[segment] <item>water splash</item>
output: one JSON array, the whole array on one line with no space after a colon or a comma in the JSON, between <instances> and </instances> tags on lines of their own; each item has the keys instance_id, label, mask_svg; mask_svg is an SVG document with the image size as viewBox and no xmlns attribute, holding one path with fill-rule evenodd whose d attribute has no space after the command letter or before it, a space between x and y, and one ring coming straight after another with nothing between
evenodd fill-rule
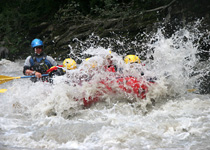
<instances>
[{"instance_id":1,"label":"water splash","mask_svg":"<svg viewBox=\"0 0 210 150\"><path fill-rule=\"evenodd\" d=\"M169 37L164 35L164 29L160 29L155 33L150 35L144 34L138 34L136 40L130 41L128 39L121 37L114 39L94 37L91 34L90 41L82 42L81 40L77 48L70 46L70 57L75 57L82 62L77 69L69 71L63 76L55 77L53 85L46 83L33 83L29 80L25 79L14 80L0 86L9 90L5 93L0 95L0 120L1 124L0 129L0 148L7 149L44 149L73 149L137 149L141 148L146 149L155 149L162 148L169 149L173 148L178 149L204 149L209 146L209 99L209 95L202 95L191 92L187 92L187 88L193 88L199 78L203 76L202 72L209 69L209 63L205 62L201 63L197 54L203 50L199 48L201 37L207 44L208 38L202 38L207 32L200 32L197 27L199 23L195 26L187 27L179 30ZM105 63L104 59L108 54L111 49L114 63L118 65L126 76L131 75L139 79L142 78L138 70L142 70L144 74L143 78L156 77L154 86L151 86L147 95L147 99L142 101L133 95L120 92L117 84L111 84L118 94L107 94L105 91L102 100L89 108L83 108L83 102L74 98L88 97L95 94L100 89L107 89L102 85L98 84L99 80L109 78L112 82L112 73L105 72L99 68ZM9 61L1 60L0 63L1 74L18 76L22 74L22 66L23 62L17 62L13 63ZM134 53L138 55L145 66L140 65L131 67L123 62L123 57L130 53ZM95 62L99 69L97 71L90 67ZM83 61L87 57L91 57L91 61ZM152 99L155 99L155 106L152 105ZM77 78L84 79L81 83ZM91 84L87 81L91 78Z\"/></svg>"}]
</instances>

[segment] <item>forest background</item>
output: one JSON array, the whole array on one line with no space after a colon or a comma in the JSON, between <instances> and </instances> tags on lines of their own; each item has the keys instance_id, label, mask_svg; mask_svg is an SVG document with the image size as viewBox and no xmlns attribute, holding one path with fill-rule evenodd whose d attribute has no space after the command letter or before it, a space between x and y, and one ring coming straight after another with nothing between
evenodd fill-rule
<instances>
[{"instance_id":1,"label":"forest background","mask_svg":"<svg viewBox=\"0 0 210 150\"><path fill-rule=\"evenodd\" d=\"M210 0L124 0L8 0L0 0L0 58L7 58L11 60L20 59L24 59L33 52L32 48L30 46L31 41L35 38L39 38L43 40L45 44L45 52L61 60L69 56L70 51L74 49L76 54L80 56L81 50L81 41L83 41L83 48L90 46L91 41L95 41L95 46L100 45L104 47L109 47L112 42L112 49L117 52L123 52L125 48L127 53L131 53L135 51L142 51L143 47L135 47L135 45L130 45L130 41L139 40L144 43L142 39L147 40L143 35L150 35L155 32L160 28L164 28L164 33L166 37L169 37L179 29L195 23L197 20L201 20L202 26L198 29L205 34L198 41L200 49L203 51L198 54L200 56L200 60L209 60L209 36L206 31L210 29L210 18L209 14L210 10ZM120 40L124 40L124 46L122 47L111 39ZM95 40L98 36L100 40ZM129 46L126 47L126 42ZM89 43L86 42L88 39Z\"/></svg>"}]
</instances>

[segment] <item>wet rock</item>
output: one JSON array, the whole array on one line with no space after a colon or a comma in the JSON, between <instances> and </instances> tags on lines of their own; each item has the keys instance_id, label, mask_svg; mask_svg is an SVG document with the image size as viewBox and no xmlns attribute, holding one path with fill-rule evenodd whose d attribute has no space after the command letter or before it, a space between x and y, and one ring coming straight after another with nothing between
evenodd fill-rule
<instances>
[{"instance_id":1,"label":"wet rock","mask_svg":"<svg viewBox=\"0 0 210 150\"><path fill-rule=\"evenodd\" d=\"M9 50L5 47L0 47L0 59L5 58L7 59L9 55Z\"/></svg>"}]
</instances>

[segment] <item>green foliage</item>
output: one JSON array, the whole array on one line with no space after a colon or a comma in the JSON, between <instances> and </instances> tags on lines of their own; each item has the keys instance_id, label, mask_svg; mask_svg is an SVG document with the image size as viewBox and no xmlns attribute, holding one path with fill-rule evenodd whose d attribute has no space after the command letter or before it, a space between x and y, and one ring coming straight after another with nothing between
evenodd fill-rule
<instances>
[{"instance_id":1,"label":"green foliage","mask_svg":"<svg viewBox=\"0 0 210 150\"><path fill-rule=\"evenodd\" d=\"M57 23L67 21L80 21L85 20L86 16L91 17L108 18L127 17L139 13L143 10L153 9L167 4L173 0L0 0L0 41L5 41L5 46L8 47L11 53L20 53L20 54L25 52L25 46L29 45L32 37L28 37L29 31L38 25L44 22L55 22Z\"/></svg>"},{"instance_id":2,"label":"green foliage","mask_svg":"<svg viewBox=\"0 0 210 150\"><path fill-rule=\"evenodd\" d=\"M79 15L80 16L82 16L81 12L80 5L78 2L72 0L67 3L61 6L57 12L55 13L54 17L56 20L61 22L74 19Z\"/></svg>"},{"instance_id":3,"label":"green foliage","mask_svg":"<svg viewBox=\"0 0 210 150\"><path fill-rule=\"evenodd\" d=\"M24 45L26 41L28 42L25 37L27 37L28 31L35 26L43 22L48 20L53 17L53 15L57 10L59 7L60 2L54 0L6 0L1 0L0 3L0 30L1 34L0 37L0 41L5 41L5 46L9 48L11 54L12 53L24 52L24 47L21 47L21 45Z\"/></svg>"},{"instance_id":4,"label":"green foliage","mask_svg":"<svg viewBox=\"0 0 210 150\"><path fill-rule=\"evenodd\" d=\"M153 9L158 7L163 6L170 3L172 0L133 0L134 3L137 8L142 10L146 10Z\"/></svg>"}]
</instances>

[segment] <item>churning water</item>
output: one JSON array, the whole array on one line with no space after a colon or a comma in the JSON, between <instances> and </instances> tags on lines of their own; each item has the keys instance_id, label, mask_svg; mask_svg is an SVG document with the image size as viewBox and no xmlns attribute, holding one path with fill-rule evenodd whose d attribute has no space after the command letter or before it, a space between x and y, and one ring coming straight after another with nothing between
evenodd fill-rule
<instances>
[{"instance_id":1,"label":"churning water","mask_svg":"<svg viewBox=\"0 0 210 150\"><path fill-rule=\"evenodd\" d=\"M105 73L94 75L91 84L87 82L77 85L74 78L87 73L87 64L82 64L76 69L63 76L55 77L54 84L38 82L33 84L29 79L19 79L10 81L0 85L0 89L8 89L7 93L0 93L0 150L13 150L64 149L85 149L98 150L102 149L119 150L144 150L148 149L169 150L185 149L196 150L210 149L209 141L210 137L210 98L208 94L204 95L199 94L196 84L200 75L191 76L194 67L199 64L196 55L198 48L194 41L199 38L200 33L191 32L186 29L181 29L169 38L165 38L160 30L145 44L148 49L146 59L153 55L153 60L149 59L141 61L146 65L139 68L145 72L144 77L157 77L156 84L150 88L146 100L140 100L130 95L123 94L113 95L106 94L101 101L93 105L89 108L84 108L82 101L75 101L75 97L79 98L91 95L98 89L97 79L107 77ZM23 61L12 62L5 60L0 60L0 67L1 75L14 76L22 76L22 71ZM98 66L103 63L104 56L108 55L110 50L100 47L90 47L84 52L92 55ZM129 65L124 65L122 57L125 54L119 54L112 52L114 62L126 71L123 72L138 78L140 75L135 70L129 69ZM200 69L209 69L209 63L207 60ZM196 88L194 92L188 90Z\"/></svg>"}]
</instances>

